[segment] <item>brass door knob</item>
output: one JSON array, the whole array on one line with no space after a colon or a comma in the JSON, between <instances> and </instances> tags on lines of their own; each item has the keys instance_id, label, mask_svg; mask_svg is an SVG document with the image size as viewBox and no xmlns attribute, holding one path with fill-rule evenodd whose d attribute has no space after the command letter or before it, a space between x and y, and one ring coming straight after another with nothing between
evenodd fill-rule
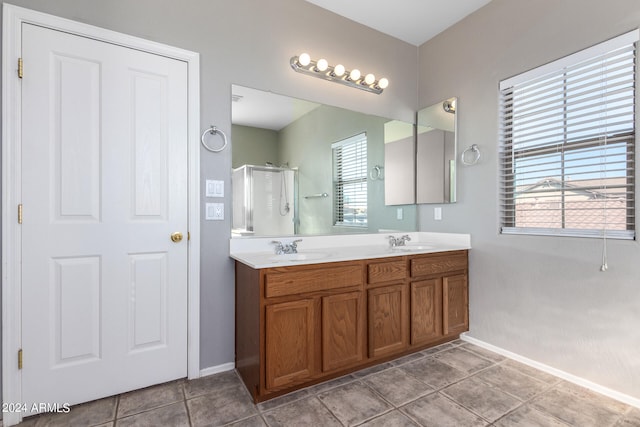
<instances>
[{"instance_id":1,"label":"brass door knob","mask_svg":"<svg viewBox=\"0 0 640 427\"><path fill-rule=\"evenodd\" d=\"M173 232L170 237L173 242L180 242L183 238L183 234L180 232Z\"/></svg>"}]
</instances>

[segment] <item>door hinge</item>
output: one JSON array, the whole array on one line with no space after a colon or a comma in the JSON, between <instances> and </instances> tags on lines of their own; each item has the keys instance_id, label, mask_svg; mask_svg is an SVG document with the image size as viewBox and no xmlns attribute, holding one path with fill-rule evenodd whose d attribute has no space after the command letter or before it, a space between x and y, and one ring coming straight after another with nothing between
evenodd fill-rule
<instances>
[{"instance_id":1,"label":"door hinge","mask_svg":"<svg viewBox=\"0 0 640 427\"><path fill-rule=\"evenodd\" d=\"M18 351L18 368L20 371L23 367L23 351L24 350L20 349Z\"/></svg>"},{"instance_id":2,"label":"door hinge","mask_svg":"<svg viewBox=\"0 0 640 427\"><path fill-rule=\"evenodd\" d=\"M23 60L22 58L18 58L18 68L17 73L18 71L18 77L22 79L23 77Z\"/></svg>"},{"instance_id":3,"label":"door hinge","mask_svg":"<svg viewBox=\"0 0 640 427\"><path fill-rule=\"evenodd\" d=\"M18 224L22 224L23 220L23 206L24 205L20 204L18 206Z\"/></svg>"}]
</instances>

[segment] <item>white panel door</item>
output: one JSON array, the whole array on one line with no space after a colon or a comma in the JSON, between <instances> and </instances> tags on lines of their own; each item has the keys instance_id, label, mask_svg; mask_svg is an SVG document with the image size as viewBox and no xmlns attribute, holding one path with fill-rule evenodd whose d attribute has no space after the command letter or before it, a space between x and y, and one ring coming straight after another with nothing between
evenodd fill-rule
<instances>
[{"instance_id":1,"label":"white panel door","mask_svg":"<svg viewBox=\"0 0 640 427\"><path fill-rule=\"evenodd\" d=\"M22 190L23 216L22 293L23 402L28 403L77 403L187 376L187 63L176 60L28 24L23 24L23 58L25 70L22 82ZM169 235L179 231L185 236L181 242L173 242Z\"/></svg>"}]
</instances>

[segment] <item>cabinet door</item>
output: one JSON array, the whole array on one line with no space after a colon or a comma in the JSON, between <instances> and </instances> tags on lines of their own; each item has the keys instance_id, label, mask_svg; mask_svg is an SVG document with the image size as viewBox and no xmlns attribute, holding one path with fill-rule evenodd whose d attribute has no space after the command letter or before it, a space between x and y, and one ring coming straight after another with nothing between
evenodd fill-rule
<instances>
[{"instance_id":1,"label":"cabinet door","mask_svg":"<svg viewBox=\"0 0 640 427\"><path fill-rule=\"evenodd\" d=\"M362 360L364 355L363 346L364 325L363 298L362 292L353 292L322 297L322 371L329 371L351 365Z\"/></svg>"},{"instance_id":2,"label":"cabinet door","mask_svg":"<svg viewBox=\"0 0 640 427\"><path fill-rule=\"evenodd\" d=\"M421 345L442 337L442 282L440 278L418 281L410 283L410 306L411 310L410 319L410 330L411 346Z\"/></svg>"},{"instance_id":3,"label":"cabinet door","mask_svg":"<svg viewBox=\"0 0 640 427\"><path fill-rule=\"evenodd\" d=\"M389 355L406 349L408 338L407 292L405 284L397 284L368 290L368 321L369 357L375 357Z\"/></svg>"},{"instance_id":4,"label":"cabinet door","mask_svg":"<svg viewBox=\"0 0 640 427\"><path fill-rule=\"evenodd\" d=\"M293 385L309 379L314 373L314 352L315 348L314 341L314 299L304 299L303 300L274 304L266 306L265 332L266 354L266 388L269 389Z\"/></svg>"},{"instance_id":5,"label":"cabinet door","mask_svg":"<svg viewBox=\"0 0 640 427\"><path fill-rule=\"evenodd\" d=\"M466 275L456 275L456 276L443 277L443 331L445 335L454 335L468 330L468 284Z\"/></svg>"}]
</instances>

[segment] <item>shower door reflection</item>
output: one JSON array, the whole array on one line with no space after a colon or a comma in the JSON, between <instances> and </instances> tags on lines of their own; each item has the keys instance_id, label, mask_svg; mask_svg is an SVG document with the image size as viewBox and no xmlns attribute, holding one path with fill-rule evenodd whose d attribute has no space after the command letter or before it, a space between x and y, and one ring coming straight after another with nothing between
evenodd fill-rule
<instances>
[{"instance_id":1,"label":"shower door reflection","mask_svg":"<svg viewBox=\"0 0 640 427\"><path fill-rule=\"evenodd\" d=\"M297 171L293 169L266 166L244 165L233 170L232 180L233 190L233 224L232 235L258 235L262 236L277 235L292 235L297 233Z\"/></svg>"}]
</instances>

